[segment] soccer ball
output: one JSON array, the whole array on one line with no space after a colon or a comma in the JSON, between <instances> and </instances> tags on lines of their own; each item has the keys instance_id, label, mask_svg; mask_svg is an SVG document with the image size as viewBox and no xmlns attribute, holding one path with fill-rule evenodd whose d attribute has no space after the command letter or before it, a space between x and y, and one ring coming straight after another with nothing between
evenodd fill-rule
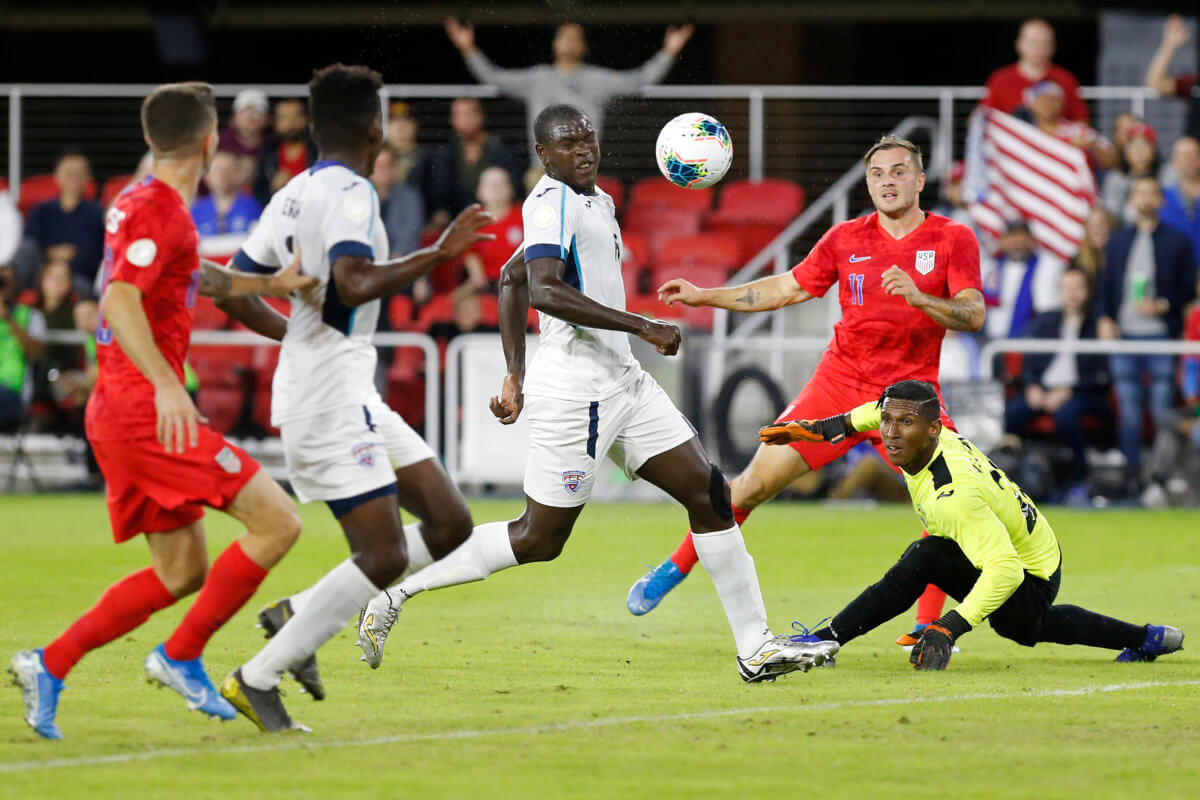
<instances>
[{"instance_id":1,"label":"soccer ball","mask_svg":"<svg viewBox=\"0 0 1200 800\"><path fill-rule=\"evenodd\" d=\"M723 178L731 165L733 150L731 137L724 125L714 118L705 114L693 112L679 115L664 125L656 141L656 158L660 171L672 183L683 188L696 189L712 186Z\"/></svg>"}]
</instances>

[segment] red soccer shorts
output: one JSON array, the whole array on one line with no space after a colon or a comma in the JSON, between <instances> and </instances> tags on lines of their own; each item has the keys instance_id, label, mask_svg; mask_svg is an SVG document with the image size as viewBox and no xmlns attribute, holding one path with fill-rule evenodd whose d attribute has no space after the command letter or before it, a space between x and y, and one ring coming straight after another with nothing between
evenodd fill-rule
<instances>
[{"instance_id":1,"label":"red soccer shorts","mask_svg":"<svg viewBox=\"0 0 1200 800\"><path fill-rule=\"evenodd\" d=\"M163 445L153 438L90 442L107 484L107 501L114 539L118 544L139 534L171 531L192 524L204 515L204 505L224 510L260 468L259 464L245 452L206 426L199 425L198 446L179 454L165 452Z\"/></svg>"},{"instance_id":2,"label":"red soccer shorts","mask_svg":"<svg viewBox=\"0 0 1200 800\"><path fill-rule=\"evenodd\" d=\"M776 422L810 419L822 419L841 413L846 413L863 403L878 401L881 392L860 388L849 387L814 376L807 384L791 404L777 417ZM796 450L812 470L818 470L841 457L861 442L869 441L888 465L898 470L888 459L878 429L848 436L838 444L803 442L794 442L790 446ZM942 423L952 430L956 430L945 409L944 401L938 388L938 393Z\"/></svg>"}]
</instances>

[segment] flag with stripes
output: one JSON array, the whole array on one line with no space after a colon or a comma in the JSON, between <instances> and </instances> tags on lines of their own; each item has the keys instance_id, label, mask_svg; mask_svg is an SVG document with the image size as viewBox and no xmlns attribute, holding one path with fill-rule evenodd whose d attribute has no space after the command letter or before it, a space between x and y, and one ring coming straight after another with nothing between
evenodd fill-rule
<instances>
[{"instance_id":1,"label":"flag with stripes","mask_svg":"<svg viewBox=\"0 0 1200 800\"><path fill-rule=\"evenodd\" d=\"M1074 258L1084 237L1084 224L1089 210L1097 201L1096 183L1086 153L1079 148L1011 115L988 108L981 108L972 116L967 143L967 166L963 189L971 217L985 241L985 249L994 250L998 239L1011 222L1024 220L1040 248L1068 262Z\"/></svg>"}]
</instances>

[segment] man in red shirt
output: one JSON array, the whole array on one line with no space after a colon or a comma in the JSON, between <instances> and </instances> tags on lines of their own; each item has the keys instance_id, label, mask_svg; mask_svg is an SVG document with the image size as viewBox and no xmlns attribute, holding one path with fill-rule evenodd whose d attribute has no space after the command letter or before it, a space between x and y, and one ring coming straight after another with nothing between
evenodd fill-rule
<instances>
[{"instance_id":1,"label":"man in red shirt","mask_svg":"<svg viewBox=\"0 0 1200 800\"><path fill-rule=\"evenodd\" d=\"M981 104L1011 114L1023 105L1023 94L1030 86L1043 80L1051 80L1063 88L1065 102L1064 116L1071 121L1086 122L1089 117L1088 110L1079 93L1079 80L1069 71L1052 63L1056 45L1054 28L1044 19L1035 18L1024 21L1015 44L1019 60L1013 64L997 69L989 76Z\"/></svg>"},{"instance_id":2,"label":"man in red shirt","mask_svg":"<svg viewBox=\"0 0 1200 800\"><path fill-rule=\"evenodd\" d=\"M152 564L108 587L94 607L45 648L19 652L9 668L23 689L27 721L43 738L62 739L55 718L63 678L85 654L137 628L154 613L200 589L199 597L172 636L148 655L145 664L150 680L170 687L187 699L188 707L225 720L237 716L233 707L218 694L204 671L200 655L209 638L250 598L266 574L298 537L301 523L292 502L249 455L206 426L182 383L197 293L218 300L249 294L284 295L315 280L298 276L298 263L269 277L231 273L197 256L198 237L188 207L217 148L216 110L211 86L197 82L160 86L142 103L142 126L155 161L149 176L116 198L107 215L101 316L96 335L99 376L86 411L87 436L106 480L108 509L115 541L122 542L145 533ZM209 568L202 516L204 505L224 510L246 526L247 532L227 548Z\"/></svg>"},{"instance_id":3,"label":"man in red shirt","mask_svg":"<svg viewBox=\"0 0 1200 800\"><path fill-rule=\"evenodd\" d=\"M940 349L946 329L978 332L984 323L985 305L981 287L978 242L969 227L919 209L919 195L925 182L920 149L907 140L885 135L864 157L867 185L876 213L831 227L804 260L791 271L734 287L701 289L682 279L672 279L658 289L659 297L669 304L701 305L745 312L768 311L821 296L837 281L843 318L835 325L833 339L808 384L776 420L818 419L836 415L846 402L856 405L879 397L888 384L913 377L937 386ZM784 448L760 447L747 469L730 483L735 520L740 524L752 510L809 471L820 469L863 441L870 441L888 462L877 432L847 436L831 449L800 442ZM626 604L635 616L649 612L691 569L697 560L689 534L673 555L633 585ZM939 617L944 595L931 586L918 608L919 627ZM943 409L944 424L952 424Z\"/></svg>"}]
</instances>

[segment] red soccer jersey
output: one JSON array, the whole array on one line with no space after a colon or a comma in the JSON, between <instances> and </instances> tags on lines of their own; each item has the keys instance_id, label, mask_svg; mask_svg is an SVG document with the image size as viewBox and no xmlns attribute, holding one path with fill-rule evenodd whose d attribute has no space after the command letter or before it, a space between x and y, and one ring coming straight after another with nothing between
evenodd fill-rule
<instances>
[{"instance_id":1,"label":"red soccer jersey","mask_svg":"<svg viewBox=\"0 0 1200 800\"><path fill-rule=\"evenodd\" d=\"M105 289L111 281L123 281L137 286L143 293L142 303L156 345L182 384L192 325L199 278L198 234L188 209L179 193L166 184L150 176L115 199L107 214L103 269ZM96 337L99 377L86 409L87 438L96 441L156 437L155 393L151 384L121 349L101 315Z\"/></svg>"},{"instance_id":2,"label":"red soccer jersey","mask_svg":"<svg viewBox=\"0 0 1200 800\"><path fill-rule=\"evenodd\" d=\"M471 249L482 258L486 277L491 281L499 280L502 268L521 243L524 236L524 227L521 204L515 204L506 216L494 223L480 230L480 234L493 234L497 237L493 240L476 243Z\"/></svg>"},{"instance_id":3,"label":"red soccer jersey","mask_svg":"<svg viewBox=\"0 0 1200 800\"><path fill-rule=\"evenodd\" d=\"M880 227L876 213L832 227L792 273L801 287L820 298L834 282L838 282L842 317L834 327L833 339L817 367L815 377L855 387L867 387L879 391L902 379L919 379L938 385L940 351L945 328L902 298L888 295L882 288L881 273L896 265L908 273L922 292L947 299L968 288L981 290L979 245L971 229L942 216L928 213L920 226L898 241Z\"/></svg>"},{"instance_id":4,"label":"red soccer jersey","mask_svg":"<svg viewBox=\"0 0 1200 800\"><path fill-rule=\"evenodd\" d=\"M1015 63L995 70L986 81L986 92L980 104L1010 114L1024 105L1023 92L1037 82L1024 77ZM1086 122L1089 117L1088 109L1079 93L1079 81L1071 72L1057 65L1051 65L1047 72L1040 80L1049 80L1058 84L1064 90L1064 104L1063 113L1066 118L1073 121Z\"/></svg>"}]
</instances>

